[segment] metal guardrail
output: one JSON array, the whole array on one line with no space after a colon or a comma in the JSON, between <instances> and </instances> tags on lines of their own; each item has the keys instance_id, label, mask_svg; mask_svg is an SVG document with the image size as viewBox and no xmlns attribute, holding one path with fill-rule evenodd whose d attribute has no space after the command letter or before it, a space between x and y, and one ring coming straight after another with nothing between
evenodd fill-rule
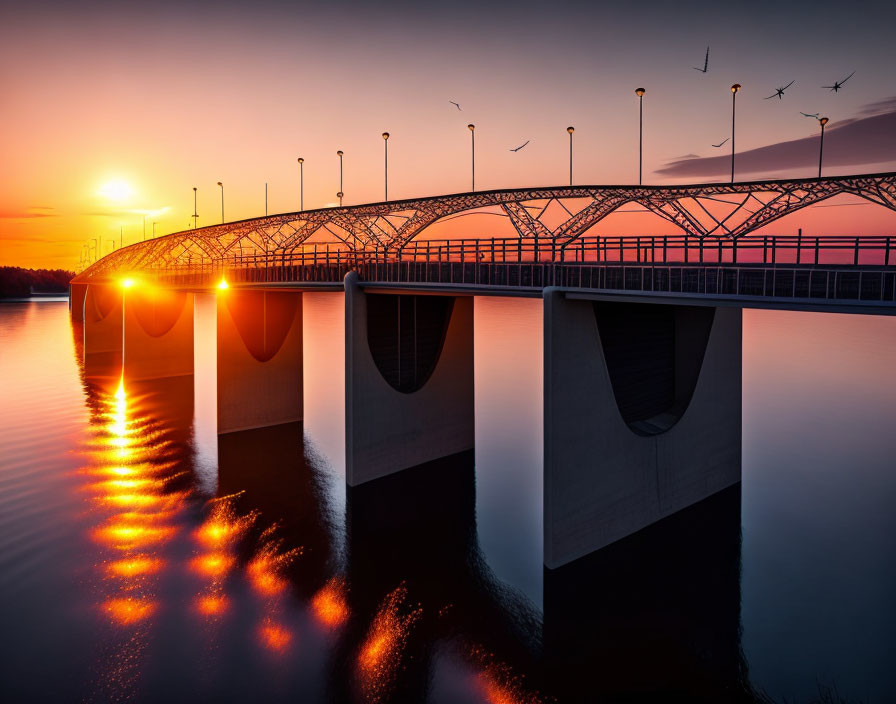
<instances>
[{"instance_id":1,"label":"metal guardrail","mask_svg":"<svg viewBox=\"0 0 896 704\"><path fill-rule=\"evenodd\" d=\"M158 269L151 272L160 282L176 285L212 285L223 276L232 283L338 283L352 269L367 281L406 283L430 283L533 288L555 285L595 289L785 297L830 300L863 300L896 301L896 258L893 251L896 236L850 237L757 236L732 239L706 240L683 235L666 237L623 236L582 238L563 247L550 240L512 238L441 240L423 240L409 244L398 253L376 250L359 253L326 245L308 245L288 255L255 255L231 258L223 262Z\"/></svg>"},{"instance_id":2,"label":"metal guardrail","mask_svg":"<svg viewBox=\"0 0 896 704\"><path fill-rule=\"evenodd\" d=\"M213 261L187 262L178 266L149 270L163 276L177 272L213 271L325 265L356 265L369 262L459 263L514 263L669 264L673 263L728 264L878 266L887 267L896 264L894 253L896 236L851 237L843 236L825 236L805 237L801 235L772 235L714 239L690 237L686 235L658 236L583 237L564 245L552 239L526 238L510 238L430 240L413 241L398 251L379 248L358 251L330 244L307 244L289 253L256 253Z\"/></svg>"}]
</instances>

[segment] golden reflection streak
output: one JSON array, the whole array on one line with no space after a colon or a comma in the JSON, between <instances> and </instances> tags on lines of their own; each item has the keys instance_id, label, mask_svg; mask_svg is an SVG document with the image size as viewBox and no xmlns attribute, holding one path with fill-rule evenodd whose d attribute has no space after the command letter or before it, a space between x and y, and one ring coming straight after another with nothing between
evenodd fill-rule
<instances>
[{"instance_id":1,"label":"golden reflection streak","mask_svg":"<svg viewBox=\"0 0 896 704\"><path fill-rule=\"evenodd\" d=\"M337 576L330 579L313 597L311 603L313 613L318 622L327 628L334 629L339 627L348 619L349 611L347 600L347 588L344 578Z\"/></svg>"},{"instance_id":2,"label":"golden reflection streak","mask_svg":"<svg viewBox=\"0 0 896 704\"><path fill-rule=\"evenodd\" d=\"M211 510L203 522L194 533L194 540L199 544L200 552L188 563L191 572L208 581L203 590L195 599L194 606L197 613L209 619L221 617L229 608L229 601L224 590L224 581L236 563L236 548L240 540L256 519L257 514L253 513L242 517L237 517L233 504L239 494L216 498L213 502Z\"/></svg>"},{"instance_id":3,"label":"golden reflection streak","mask_svg":"<svg viewBox=\"0 0 896 704\"><path fill-rule=\"evenodd\" d=\"M387 596L373 620L357 659L357 670L363 695L368 702L378 702L384 699L394 683L410 631L423 612L419 607L408 611L404 606L407 595L407 589L403 584Z\"/></svg>"}]
</instances>

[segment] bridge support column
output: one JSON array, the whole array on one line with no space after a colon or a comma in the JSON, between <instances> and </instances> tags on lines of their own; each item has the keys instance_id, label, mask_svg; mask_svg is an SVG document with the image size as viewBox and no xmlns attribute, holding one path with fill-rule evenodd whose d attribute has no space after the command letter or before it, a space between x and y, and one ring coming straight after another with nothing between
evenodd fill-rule
<instances>
[{"instance_id":1,"label":"bridge support column","mask_svg":"<svg viewBox=\"0 0 896 704\"><path fill-rule=\"evenodd\" d=\"M87 284L79 283L69 283L69 310L73 321L78 322L83 322L84 318L84 301L88 286Z\"/></svg>"},{"instance_id":2,"label":"bridge support column","mask_svg":"<svg viewBox=\"0 0 896 704\"><path fill-rule=\"evenodd\" d=\"M741 481L741 309L598 301L578 298L549 287L544 294L544 547L546 567L556 568L610 544Z\"/></svg>"},{"instance_id":3,"label":"bridge support column","mask_svg":"<svg viewBox=\"0 0 896 704\"><path fill-rule=\"evenodd\" d=\"M194 368L193 312L194 294L160 288L133 288L124 293L124 340L123 373L126 380L145 380L179 376L192 375Z\"/></svg>"},{"instance_id":4,"label":"bridge support column","mask_svg":"<svg viewBox=\"0 0 896 704\"><path fill-rule=\"evenodd\" d=\"M473 298L467 297L366 293L361 290L356 272L350 272L345 279L346 325L346 481L353 486L434 460L472 449L474 445L473 351Z\"/></svg>"},{"instance_id":5,"label":"bridge support column","mask_svg":"<svg viewBox=\"0 0 896 704\"><path fill-rule=\"evenodd\" d=\"M231 289L217 293L217 394L219 434L303 420L303 381L302 294L298 292L277 292Z\"/></svg>"},{"instance_id":6,"label":"bridge support column","mask_svg":"<svg viewBox=\"0 0 896 704\"><path fill-rule=\"evenodd\" d=\"M122 289L117 285L91 284L86 286L82 303L83 333L83 347L85 375L92 378L120 376L121 372L123 341L122 298Z\"/></svg>"}]
</instances>

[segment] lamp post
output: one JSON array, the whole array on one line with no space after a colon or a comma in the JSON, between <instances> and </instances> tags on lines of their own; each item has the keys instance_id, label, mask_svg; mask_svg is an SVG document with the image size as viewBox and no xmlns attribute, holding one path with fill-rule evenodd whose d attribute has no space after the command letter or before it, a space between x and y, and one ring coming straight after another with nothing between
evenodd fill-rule
<instances>
[{"instance_id":1,"label":"lamp post","mask_svg":"<svg viewBox=\"0 0 896 704\"><path fill-rule=\"evenodd\" d=\"M123 247L123 225L120 225L120 233L119 248ZM114 243L113 245L113 251L114 249Z\"/></svg>"},{"instance_id":2,"label":"lamp post","mask_svg":"<svg viewBox=\"0 0 896 704\"><path fill-rule=\"evenodd\" d=\"M640 87L635 89L635 93L639 100L639 169L639 186L642 182L643 145L643 97L646 92L646 88Z\"/></svg>"},{"instance_id":3,"label":"lamp post","mask_svg":"<svg viewBox=\"0 0 896 704\"><path fill-rule=\"evenodd\" d=\"M736 83L731 86L732 98L732 118L731 141L731 182L734 183L735 173L735 125L736 103L736 95L742 86Z\"/></svg>"},{"instance_id":4,"label":"lamp post","mask_svg":"<svg viewBox=\"0 0 896 704\"><path fill-rule=\"evenodd\" d=\"M569 135L569 185L572 186L573 184L573 134L575 130L573 126L567 127L567 131Z\"/></svg>"},{"instance_id":5,"label":"lamp post","mask_svg":"<svg viewBox=\"0 0 896 704\"><path fill-rule=\"evenodd\" d=\"M471 191L475 191L475 125L471 123L467 125L471 135Z\"/></svg>"},{"instance_id":6,"label":"lamp post","mask_svg":"<svg viewBox=\"0 0 896 704\"><path fill-rule=\"evenodd\" d=\"M220 188L221 194L221 219L222 225L225 221L224 210L224 194L223 183L219 181L217 184Z\"/></svg>"},{"instance_id":7,"label":"lamp post","mask_svg":"<svg viewBox=\"0 0 896 704\"><path fill-rule=\"evenodd\" d=\"M821 131L820 140L819 158L818 177L821 178L822 174L822 168L823 146L824 134L825 126L829 121L829 117L823 117L819 119Z\"/></svg>"},{"instance_id":8,"label":"lamp post","mask_svg":"<svg viewBox=\"0 0 896 704\"><path fill-rule=\"evenodd\" d=\"M337 194L339 201L339 205L341 208L344 194L343 187L343 158L344 154L342 150L337 150L337 155L339 158L339 167L340 171L339 182L339 190Z\"/></svg>"},{"instance_id":9,"label":"lamp post","mask_svg":"<svg viewBox=\"0 0 896 704\"><path fill-rule=\"evenodd\" d=\"M194 205L193 226L194 231L197 227L198 218L197 205L197 187L193 187L194 195Z\"/></svg>"},{"instance_id":10,"label":"lamp post","mask_svg":"<svg viewBox=\"0 0 896 704\"><path fill-rule=\"evenodd\" d=\"M388 140L391 135L387 132L383 132L382 136L384 140L384 200L388 202Z\"/></svg>"},{"instance_id":11,"label":"lamp post","mask_svg":"<svg viewBox=\"0 0 896 704\"><path fill-rule=\"evenodd\" d=\"M157 222L153 221L155 222L152 222L152 238L154 239L156 236L156 228Z\"/></svg>"},{"instance_id":12,"label":"lamp post","mask_svg":"<svg viewBox=\"0 0 896 704\"><path fill-rule=\"evenodd\" d=\"M267 218L268 214L268 184L269 183L265 182L265 215Z\"/></svg>"},{"instance_id":13,"label":"lamp post","mask_svg":"<svg viewBox=\"0 0 896 704\"><path fill-rule=\"evenodd\" d=\"M146 236L146 215L144 212L143 217L143 239L145 242Z\"/></svg>"},{"instance_id":14,"label":"lamp post","mask_svg":"<svg viewBox=\"0 0 896 704\"><path fill-rule=\"evenodd\" d=\"M297 161L299 166L300 188L300 211L304 211L303 200L303 167L304 159L300 156Z\"/></svg>"}]
</instances>

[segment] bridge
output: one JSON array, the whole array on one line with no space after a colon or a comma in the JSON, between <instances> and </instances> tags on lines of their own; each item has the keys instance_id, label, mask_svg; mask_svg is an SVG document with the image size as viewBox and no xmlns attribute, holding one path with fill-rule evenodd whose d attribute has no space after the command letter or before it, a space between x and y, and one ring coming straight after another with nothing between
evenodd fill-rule
<instances>
[{"instance_id":1,"label":"bridge","mask_svg":"<svg viewBox=\"0 0 896 704\"><path fill-rule=\"evenodd\" d=\"M678 186L584 186L487 191L290 213L184 231L117 250L81 272L71 283L72 317L83 329L86 374L102 378L151 379L194 374L194 334L215 336L219 435L303 420L303 294L326 290L345 297L346 479L355 487L473 449L473 298L480 295L529 295L543 299L544 387L544 563L559 568L740 483L741 429L741 324L743 307L896 314L896 277L891 236L829 237L756 233L779 218L843 193L896 211L896 173L842 177ZM623 208L652 213L678 229L674 235L609 237L593 234L596 224ZM195 297L214 294L217 308L216 330L195 333L193 311Z\"/></svg>"}]
</instances>

